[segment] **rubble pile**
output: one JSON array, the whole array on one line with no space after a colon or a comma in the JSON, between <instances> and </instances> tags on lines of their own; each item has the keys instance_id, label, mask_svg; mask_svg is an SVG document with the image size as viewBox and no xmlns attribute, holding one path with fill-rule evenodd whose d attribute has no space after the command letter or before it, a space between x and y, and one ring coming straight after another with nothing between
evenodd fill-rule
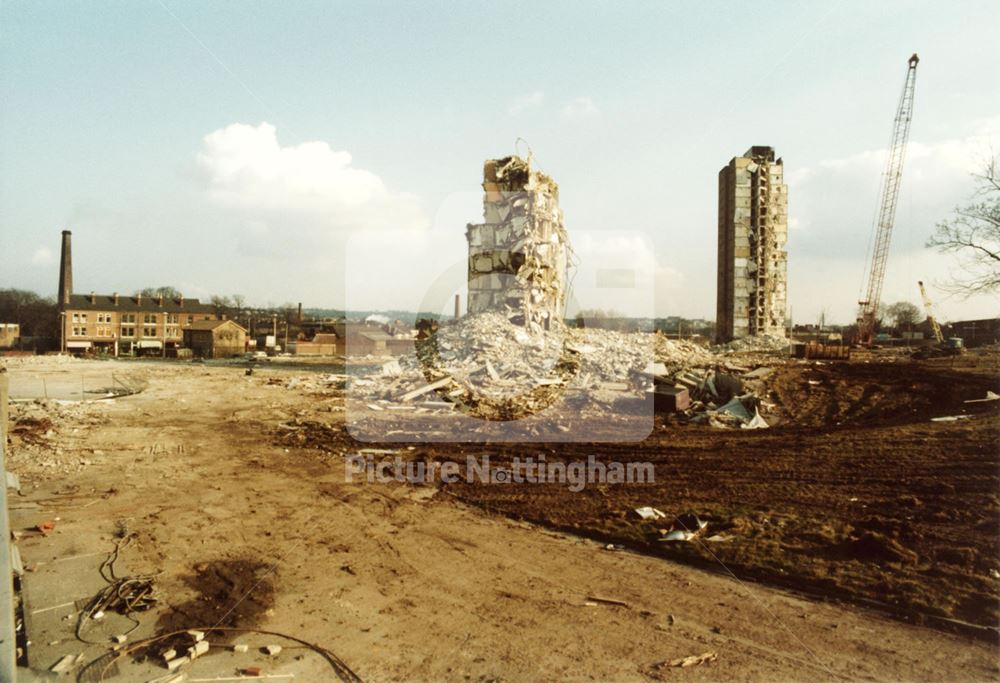
<instances>
[{"instance_id":1,"label":"rubble pile","mask_svg":"<svg viewBox=\"0 0 1000 683\"><path fill-rule=\"evenodd\" d=\"M736 339L727 343L711 347L712 352L719 354L742 352L770 352L787 351L790 343L788 339L782 336L774 335L757 335Z\"/></svg>"},{"instance_id":2,"label":"rubble pile","mask_svg":"<svg viewBox=\"0 0 1000 683\"><path fill-rule=\"evenodd\" d=\"M88 448L78 448L75 439L69 439L60 431L64 424L73 424L73 434L106 425L109 421L102 411L101 402L85 403L41 399L28 402L10 402L10 447L7 453L8 468L21 474L56 473L67 474L77 472L92 464L93 458L104 456L103 452Z\"/></svg>"},{"instance_id":3,"label":"rubble pile","mask_svg":"<svg viewBox=\"0 0 1000 683\"><path fill-rule=\"evenodd\" d=\"M676 372L666 372L662 366L655 367L652 374L653 386L647 393L654 399L654 406L658 412L672 413L682 420L694 423L707 424L713 427L753 429L767 428L771 425L760 413L761 409L769 411L777 406L767 400L768 393L766 381L773 373L773 368L761 367L752 370L732 363L722 363L720 358L716 357L716 365L710 369L689 368Z\"/></svg>"},{"instance_id":4,"label":"rubble pile","mask_svg":"<svg viewBox=\"0 0 1000 683\"><path fill-rule=\"evenodd\" d=\"M417 355L386 362L375 374L353 380L352 387L375 400L407 403L419 398L421 405L449 409L458 404L466 412L488 419L513 420L539 411L562 397L583 402L596 396L610 402L623 395L638 396L651 385L651 364L662 372L678 372L683 369L711 367L715 359L708 351L692 343L665 339L657 335L623 333L605 330L567 328L561 324L532 332L510 321L504 311L490 310L441 325L433 335L417 343Z\"/></svg>"}]
</instances>

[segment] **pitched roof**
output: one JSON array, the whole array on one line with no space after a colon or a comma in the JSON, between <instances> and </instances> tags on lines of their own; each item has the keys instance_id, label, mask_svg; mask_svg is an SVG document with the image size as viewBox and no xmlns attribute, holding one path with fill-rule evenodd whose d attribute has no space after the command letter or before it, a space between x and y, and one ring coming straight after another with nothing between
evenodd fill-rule
<instances>
[{"instance_id":1,"label":"pitched roof","mask_svg":"<svg viewBox=\"0 0 1000 683\"><path fill-rule=\"evenodd\" d=\"M243 327L231 320L201 320L199 321L195 321L185 327L186 330L213 330L227 324L231 324L246 332L246 331Z\"/></svg>"},{"instance_id":2,"label":"pitched roof","mask_svg":"<svg viewBox=\"0 0 1000 683\"><path fill-rule=\"evenodd\" d=\"M119 296L118 305L115 304L113 295L94 295L94 303L90 294L71 294L69 303L64 308L72 310L97 310L101 311L114 310L133 312L201 313L215 313L215 308L210 304L203 304L197 299L184 298L182 303L180 299L165 299L161 307L159 297L142 297L141 302L135 297Z\"/></svg>"}]
</instances>

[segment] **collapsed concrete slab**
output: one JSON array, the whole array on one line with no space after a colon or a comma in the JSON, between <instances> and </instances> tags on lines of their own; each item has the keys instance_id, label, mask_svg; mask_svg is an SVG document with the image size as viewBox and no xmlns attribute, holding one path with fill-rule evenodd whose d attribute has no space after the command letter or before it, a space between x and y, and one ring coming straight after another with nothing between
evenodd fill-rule
<instances>
[{"instance_id":1,"label":"collapsed concrete slab","mask_svg":"<svg viewBox=\"0 0 1000 683\"><path fill-rule=\"evenodd\" d=\"M468 257L468 314L496 310L502 311L510 321L536 333L562 324L566 300L566 273L569 244L558 199L558 186L550 177L531 167L530 161L516 155L484 162L484 223L467 225Z\"/></svg>"}]
</instances>

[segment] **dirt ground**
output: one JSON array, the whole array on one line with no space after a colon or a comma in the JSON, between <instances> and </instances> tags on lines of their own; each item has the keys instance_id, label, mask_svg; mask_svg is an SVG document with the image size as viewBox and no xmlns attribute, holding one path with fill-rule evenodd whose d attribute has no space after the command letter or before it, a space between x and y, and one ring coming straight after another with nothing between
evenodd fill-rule
<instances>
[{"instance_id":1,"label":"dirt ground","mask_svg":"<svg viewBox=\"0 0 1000 683\"><path fill-rule=\"evenodd\" d=\"M965 404L997 386L996 355L977 355L954 361L786 365L768 380L783 424L755 433L659 421L652 436L638 445L526 444L508 447L356 444L344 429L342 389L300 390L289 380L303 371L270 367L247 377L241 367L99 362L9 364L10 375L102 376L113 370L146 390L133 396L78 404L15 405L8 467L22 477L16 524L24 528L58 516L52 536L19 540L27 567L26 584L55 566L49 543L62 540L81 554L104 555L124 528L136 539L124 554L131 572L155 573L161 608L140 616L143 636L190 628L258 628L328 647L363 680L996 680L999 516L997 404ZM544 451L549 459L647 460L655 464L656 484L592 486L573 494L563 485L418 485L345 481L345 458L365 447L423 461L488 452L495 461ZM292 647L263 663L266 672L306 680L337 680L325 661L309 650ZM704 535L723 535L723 542L659 542L675 515L690 511L709 523ZM195 661L193 673L223 664L228 674L244 665L227 654ZM658 508L669 518L644 522L632 510L645 504ZM40 667L67 645L35 644ZM716 655L689 667L670 666L671 661L708 653ZM81 648L87 662L105 654L106 644ZM931 423L930 418L961 413L968 419ZM233 642L233 633L217 633L217 643Z\"/></svg>"}]
</instances>

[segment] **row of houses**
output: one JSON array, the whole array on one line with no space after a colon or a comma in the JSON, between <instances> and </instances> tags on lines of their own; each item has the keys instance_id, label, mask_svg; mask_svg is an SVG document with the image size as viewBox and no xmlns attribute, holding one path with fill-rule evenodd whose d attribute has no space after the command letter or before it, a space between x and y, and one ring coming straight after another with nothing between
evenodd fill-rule
<instances>
[{"instance_id":1,"label":"row of houses","mask_svg":"<svg viewBox=\"0 0 1000 683\"><path fill-rule=\"evenodd\" d=\"M76 354L179 356L190 355L207 358L224 358L242 355L260 348L275 348L274 340L257 340L242 326L232 320L220 319L211 305L203 304L196 299L91 294L87 295L71 294L60 313L63 318L63 349ZM316 332L311 339L300 338L290 342L285 350L303 356L360 355L398 355L413 350L413 336L408 333L391 333L382 325L338 321L327 325L328 332Z\"/></svg>"}]
</instances>

